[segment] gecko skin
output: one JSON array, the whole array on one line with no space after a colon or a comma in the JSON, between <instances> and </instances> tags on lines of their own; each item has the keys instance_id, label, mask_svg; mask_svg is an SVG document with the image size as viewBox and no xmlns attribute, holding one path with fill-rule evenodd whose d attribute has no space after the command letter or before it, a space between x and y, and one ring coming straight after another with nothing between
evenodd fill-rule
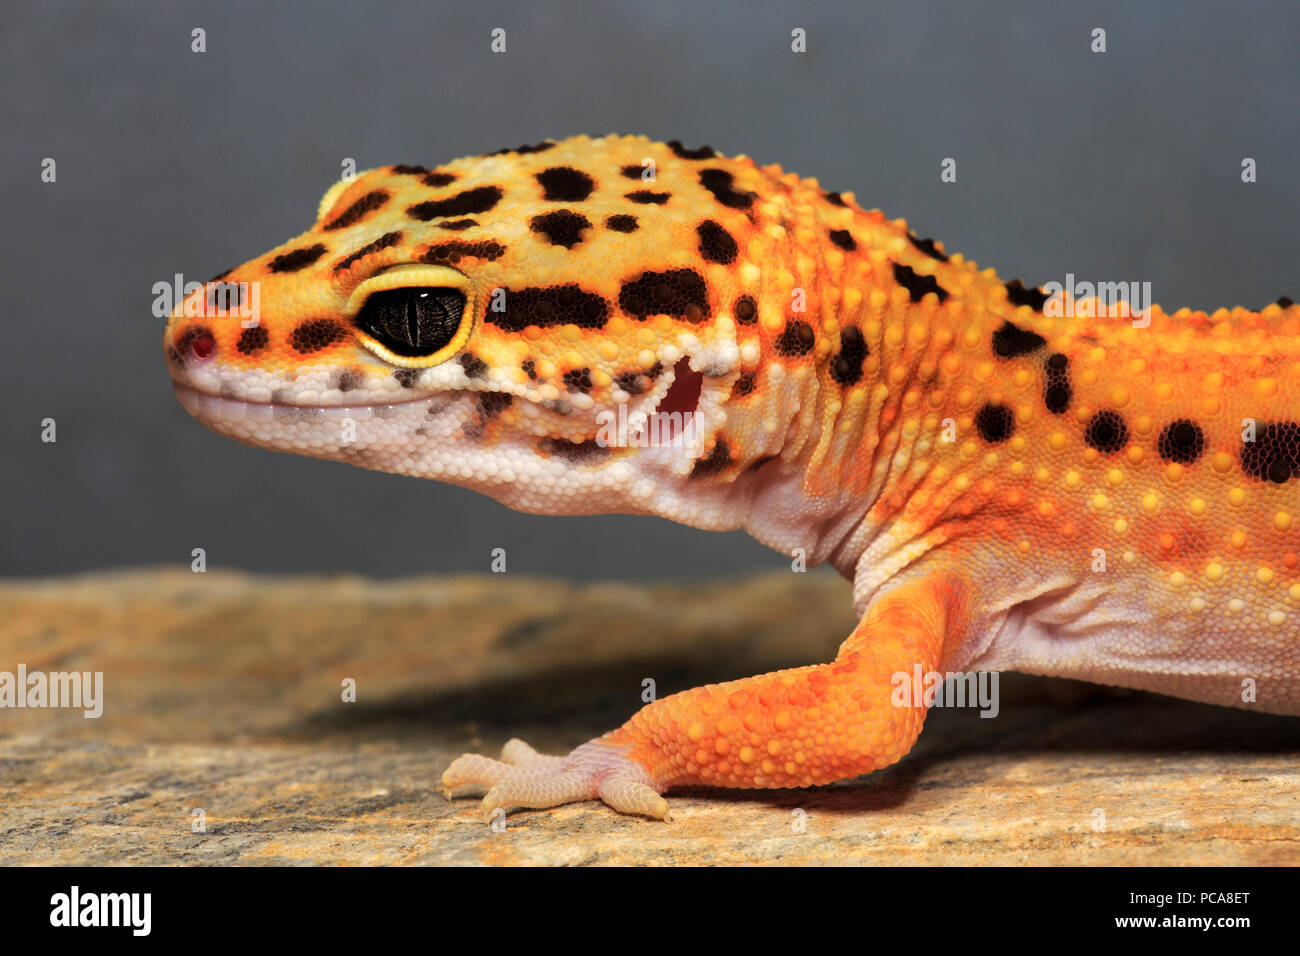
<instances>
[{"instance_id":1,"label":"gecko skin","mask_svg":"<svg viewBox=\"0 0 1300 956\"><path fill-rule=\"evenodd\" d=\"M528 513L652 513L702 529L744 529L773 548L831 564L852 581L860 621L833 661L693 689L649 703L620 728L557 758L511 740L500 761L466 754L446 769L444 786L488 790L483 805L541 807L598 797L620 811L667 817L666 789L682 783L751 788L814 786L889 766L910 750L926 715L923 699L895 703L896 674L1005 669L1056 675L1273 712L1300 714L1300 309L1284 299L1261 310L1149 311L1150 326L1096 315L1096 304L1011 283L853 200L775 167L639 137L572 138L426 167L384 166L332 187L308 232L218 278L260 284L259 321L203 313L219 289L215 279L176 309L164 334L166 359L182 406L212 429L250 444L468 486ZM611 440L600 426L620 410L632 425L625 440ZM640 422L665 422L658 445L634 440ZM686 412L694 414L696 455L682 442Z\"/></svg>"}]
</instances>

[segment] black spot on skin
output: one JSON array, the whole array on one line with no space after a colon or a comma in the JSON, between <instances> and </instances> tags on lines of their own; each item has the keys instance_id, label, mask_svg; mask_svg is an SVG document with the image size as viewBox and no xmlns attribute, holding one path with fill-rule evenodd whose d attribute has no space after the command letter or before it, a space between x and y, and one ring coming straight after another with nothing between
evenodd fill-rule
<instances>
[{"instance_id":1,"label":"black spot on skin","mask_svg":"<svg viewBox=\"0 0 1300 956\"><path fill-rule=\"evenodd\" d=\"M694 160L700 160L713 158L716 154L712 148L706 145L694 150L685 148L679 140L674 139L668 142L667 144L676 156L683 159Z\"/></svg>"},{"instance_id":2,"label":"black spot on skin","mask_svg":"<svg viewBox=\"0 0 1300 956\"><path fill-rule=\"evenodd\" d=\"M634 180L638 180L642 179L643 173L646 168L641 165L626 165L620 168L620 172L623 177Z\"/></svg>"},{"instance_id":3,"label":"black spot on skin","mask_svg":"<svg viewBox=\"0 0 1300 956\"><path fill-rule=\"evenodd\" d=\"M575 443L567 440L547 437L539 441L539 450L544 453L563 458L576 464L587 464L606 456L610 453L607 448L602 446L594 439L589 439L580 443Z\"/></svg>"},{"instance_id":4,"label":"black spot on skin","mask_svg":"<svg viewBox=\"0 0 1300 956\"><path fill-rule=\"evenodd\" d=\"M400 368L393 371L393 378L404 388L408 389L414 387L420 376L422 369L414 369Z\"/></svg>"},{"instance_id":5,"label":"black spot on skin","mask_svg":"<svg viewBox=\"0 0 1300 956\"><path fill-rule=\"evenodd\" d=\"M825 193L825 199L832 204L841 207L845 207L846 205L839 190Z\"/></svg>"},{"instance_id":6,"label":"black spot on skin","mask_svg":"<svg viewBox=\"0 0 1300 956\"><path fill-rule=\"evenodd\" d=\"M454 231L462 231L468 228L478 226L477 221L471 218L465 218L438 224L438 228Z\"/></svg>"},{"instance_id":7,"label":"black spot on skin","mask_svg":"<svg viewBox=\"0 0 1300 956\"><path fill-rule=\"evenodd\" d=\"M718 474L730 465L732 461L729 446L723 438L718 437L708 455L698 460L691 471L690 478L702 478Z\"/></svg>"},{"instance_id":8,"label":"black spot on skin","mask_svg":"<svg viewBox=\"0 0 1300 956\"><path fill-rule=\"evenodd\" d=\"M758 458L745 469L746 473L751 473L755 472L768 463L777 460L779 456L775 455L769 455Z\"/></svg>"},{"instance_id":9,"label":"black spot on skin","mask_svg":"<svg viewBox=\"0 0 1300 956\"><path fill-rule=\"evenodd\" d=\"M525 154L531 154L543 152L552 148L556 142L547 140L534 145L523 145L513 148L503 148L484 155L490 156L505 155L512 153Z\"/></svg>"},{"instance_id":10,"label":"black spot on skin","mask_svg":"<svg viewBox=\"0 0 1300 956\"><path fill-rule=\"evenodd\" d=\"M669 199L672 194L665 192L654 192L646 190L639 190L626 194L625 198L633 202L641 204L647 204L664 205Z\"/></svg>"},{"instance_id":11,"label":"black spot on skin","mask_svg":"<svg viewBox=\"0 0 1300 956\"><path fill-rule=\"evenodd\" d=\"M697 226L700 254L705 260L722 264L729 264L735 260L738 254L738 247L734 238L719 224L712 220L706 220Z\"/></svg>"},{"instance_id":12,"label":"black spot on skin","mask_svg":"<svg viewBox=\"0 0 1300 956\"><path fill-rule=\"evenodd\" d=\"M650 377L642 372L626 372L615 377L615 383L622 390L632 396L641 394L648 390L651 384Z\"/></svg>"},{"instance_id":13,"label":"black spot on skin","mask_svg":"<svg viewBox=\"0 0 1300 956\"><path fill-rule=\"evenodd\" d=\"M269 332L261 325L243 329L236 344L236 350L242 354L248 355L253 354L265 347L269 340Z\"/></svg>"},{"instance_id":14,"label":"black spot on skin","mask_svg":"<svg viewBox=\"0 0 1300 956\"><path fill-rule=\"evenodd\" d=\"M471 353L464 353L459 357L459 361L466 376L471 379L477 379L483 377L488 372L488 366L486 362Z\"/></svg>"},{"instance_id":15,"label":"black spot on skin","mask_svg":"<svg viewBox=\"0 0 1300 956\"><path fill-rule=\"evenodd\" d=\"M564 373L562 378L567 388L585 394L589 393L592 387L591 370L588 366L578 369L573 369Z\"/></svg>"},{"instance_id":16,"label":"black spot on skin","mask_svg":"<svg viewBox=\"0 0 1300 956\"><path fill-rule=\"evenodd\" d=\"M1046 345L1046 338L1036 333L1019 327L1007 321L992 335L993 353L1000 358L1008 359L1030 354Z\"/></svg>"},{"instance_id":17,"label":"black spot on skin","mask_svg":"<svg viewBox=\"0 0 1300 956\"><path fill-rule=\"evenodd\" d=\"M586 173L570 167L553 167L536 174L536 179L543 188L544 194L543 198L548 201L579 202L586 200L595 187L595 181Z\"/></svg>"},{"instance_id":18,"label":"black spot on skin","mask_svg":"<svg viewBox=\"0 0 1300 956\"><path fill-rule=\"evenodd\" d=\"M217 282L210 282L207 292L207 302L208 308L218 315L238 309L242 301L242 288L239 283Z\"/></svg>"},{"instance_id":19,"label":"black spot on skin","mask_svg":"<svg viewBox=\"0 0 1300 956\"><path fill-rule=\"evenodd\" d=\"M530 229L535 233L542 235L552 245L556 245L571 249L582 241L582 231L591 227L590 221L584 216L565 209L561 209L534 217L530 222Z\"/></svg>"},{"instance_id":20,"label":"black spot on skin","mask_svg":"<svg viewBox=\"0 0 1300 956\"><path fill-rule=\"evenodd\" d=\"M686 268L661 272L647 271L636 279L623 283L619 295L619 304L624 312L642 320L652 315L665 314L697 323L708 318L710 313L705 282L698 273Z\"/></svg>"},{"instance_id":21,"label":"black spot on skin","mask_svg":"<svg viewBox=\"0 0 1300 956\"><path fill-rule=\"evenodd\" d=\"M1288 297L1284 296L1276 300L1277 305L1284 309L1292 307L1294 304L1293 300Z\"/></svg>"},{"instance_id":22,"label":"black spot on skin","mask_svg":"<svg viewBox=\"0 0 1300 956\"><path fill-rule=\"evenodd\" d=\"M314 244L314 245L287 252L272 259L268 266L268 270L273 273L296 272L315 262L327 252L327 247L322 244Z\"/></svg>"},{"instance_id":23,"label":"black spot on skin","mask_svg":"<svg viewBox=\"0 0 1300 956\"><path fill-rule=\"evenodd\" d=\"M434 245L422 256L420 261L430 264L454 264L464 257L478 258L488 261L494 261L505 253L505 247L494 241L466 242L457 240Z\"/></svg>"},{"instance_id":24,"label":"black spot on skin","mask_svg":"<svg viewBox=\"0 0 1300 956\"><path fill-rule=\"evenodd\" d=\"M757 308L756 303L752 296L746 294L738 297L733 307L733 312L738 322L743 325L751 325L755 323L757 318Z\"/></svg>"},{"instance_id":25,"label":"black spot on skin","mask_svg":"<svg viewBox=\"0 0 1300 956\"><path fill-rule=\"evenodd\" d=\"M1205 448L1204 434L1201 428L1189 419L1179 419L1166 426L1159 435L1157 446L1161 459L1186 464L1193 463L1200 457Z\"/></svg>"},{"instance_id":26,"label":"black spot on skin","mask_svg":"<svg viewBox=\"0 0 1300 956\"><path fill-rule=\"evenodd\" d=\"M503 196L502 190L496 186L481 186L444 199L427 201L416 204L407 209L408 217L420 221L429 221L436 218L451 218L487 212L496 206Z\"/></svg>"},{"instance_id":27,"label":"black spot on skin","mask_svg":"<svg viewBox=\"0 0 1300 956\"><path fill-rule=\"evenodd\" d=\"M1123 448L1128 442L1129 435L1126 423L1116 411L1106 410L1094 414L1087 424L1085 431L1085 442L1091 447L1105 454L1113 454Z\"/></svg>"},{"instance_id":28,"label":"black spot on skin","mask_svg":"<svg viewBox=\"0 0 1300 956\"><path fill-rule=\"evenodd\" d=\"M920 275L909 267L895 262L893 269L895 280L901 285L908 290L912 302L919 302L926 294L931 292L935 293L941 302L948 298L949 293L939 285L936 278L931 275Z\"/></svg>"},{"instance_id":29,"label":"black spot on skin","mask_svg":"<svg viewBox=\"0 0 1300 956\"><path fill-rule=\"evenodd\" d=\"M731 397L735 398L748 396L753 392L756 384L756 373L752 371L742 373L732 387Z\"/></svg>"},{"instance_id":30,"label":"black spot on skin","mask_svg":"<svg viewBox=\"0 0 1300 956\"><path fill-rule=\"evenodd\" d=\"M370 213L382 207L389 200L389 193L382 190L374 190L357 199L333 220L323 227L326 231L330 231L351 226L360 221Z\"/></svg>"},{"instance_id":31,"label":"black spot on skin","mask_svg":"<svg viewBox=\"0 0 1300 956\"><path fill-rule=\"evenodd\" d=\"M512 404L513 397L510 393L492 391L478 393L477 402L480 414L484 420L491 420L499 416L501 412Z\"/></svg>"},{"instance_id":32,"label":"black spot on skin","mask_svg":"<svg viewBox=\"0 0 1300 956\"><path fill-rule=\"evenodd\" d=\"M663 364L657 360L644 374L652 381L657 379L663 373Z\"/></svg>"},{"instance_id":33,"label":"black spot on skin","mask_svg":"<svg viewBox=\"0 0 1300 956\"><path fill-rule=\"evenodd\" d=\"M1258 427L1254 442L1243 442L1240 458L1243 471L1251 477L1280 484L1300 475L1300 424L1292 422L1264 423Z\"/></svg>"},{"instance_id":34,"label":"black spot on skin","mask_svg":"<svg viewBox=\"0 0 1300 956\"><path fill-rule=\"evenodd\" d=\"M1069 377L1069 360L1063 353L1053 353L1044 364L1046 375L1044 393L1044 402L1049 411L1058 415L1066 411L1072 398L1072 389Z\"/></svg>"},{"instance_id":35,"label":"black spot on skin","mask_svg":"<svg viewBox=\"0 0 1300 956\"><path fill-rule=\"evenodd\" d=\"M309 353L321 350L345 338L347 334L346 329L336 321L329 319L315 319L305 321L295 327L290 336L290 345L299 353Z\"/></svg>"},{"instance_id":36,"label":"black spot on skin","mask_svg":"<svg viewBox=\"0 0 1300 956\"><path fill-rule=\"evenodd\" d=\"M800 320L790 320L784 329L774 340L774 348L778 354L789 357L807 354L813 348L815 341L815 333L809 324Z\"/></svg>"},{"instance_id":37,"label":"black spot on skin","mask_svg":"<svg viewBox=\"0 0 1300 956\"><path fill-rule=\"evenodd\" d=\"M608 228L614 231L622 233L630 233L636 231L639 226L636 216L620 214L611 216L606 219L605 223Z\"/></svg>"},{"instance_id":38,"label":"black spot on skin","mask_svg":"<svg viewBox=\"0 0 1300 956\"><path fill-rule=\"evenodd\" d=\"M430 187L437 188L445 187L456 181L457 177L455 174L441 171L433 171L424 176L422 180L423 184Z\"/></svg>"},{"instance_id":39,"label":"black spot on skin","mask_svg":"<svg viewBox=\"0 0 1300 956\"><path fill-rule=\"evenodd\" d=\"M734 189L734 178L731 173L723 169L714 168L702 170L699 175L699 181L715 198L720 203L728 208L747 209L751 207L756 197L755 193Z\"/></svg>"},{"instance_id":40,"label":"black spot on skin","mask_svg":"<svg viewBox=\"0 0 1300 956\"><path fill-rule=\"evenodd\" d=\"M849 231L844 229L832 230L829 233L830 240L838 247L846 251L853 251L857 248L856 243Z\"/></svg>"},{"instance_id":41,"label":"black spot on skin","mask_svg":"<svg viewBox=\"0 0 1300 956\"><path fill-rule=\"evenodd\" d=\"M1011 409L1003 405L991 404L985 404L976 414L974 422L981 437L984 441L993 444L1001 443L1011 437L1014 431L1014 421Z\"/></svg>"},{"instance_id":42,"label":"black spot on skin","mask_svg":"<svg viewBox=\"0 0 1300 956\"><path fill-rule=\"evenodd\" d=\"M608 304L601 296L583 290L576 284L567 284L562 286L506 290L505 311L497 312L488 307L484 320L507 331L518 332L531 325L546 327L573 324L581 328L596 329L604 327L608 316Z\"/></svg>"},{"instance_id":43,"label":"black spot on skin","mask_svg":"<svg viewBox=\"0 0 1300 956\"><path fill-rule=\"evenodd\" d=\"M1026 288L1018 278L1004 284L1008 294L1008 301L1015 306L1029 306L1036 311L1041 311L1049 296L1037 288Z\"/></svg>"},{"instance_id":44,"label":"black spot on skin","mask_svg":"<svg viewBox=\"0 0 1300 956\"><path fill-rule=\"evenodd\" d=\"M536 372L536 365L534 359L527 358L522 361L520 366L529 379L535 381L537 377Z\"/></svg>"},{"instance_id":45,"label":"black spot on skin","mask_svg":"<svg viewBox=\"0 0 1300 956\"><path fill-rule=\"evenodd\" d=\"M949 262L949 257L935 246L935 241L931 238L921 239L909 232L908 237L913 246L926 255L939 261L945 262Z\"/></svg>"},{"instance_id":46,"label":"black spot on skin","mask_svg":"<svg viewBox=\"0 0 1300 956\"><path fill-rule=\"evenodd\" d=\"M421 165L398 164L391 167L391 171L395 174L404 175L421 175L427 173L428 169Z\"/></svg>"},{"instance_id":47,"label":"black spot on skin","mask_svg":"<svg viewBox=\"0 0 1300 956\"><path fill-rule=\"evenodd\" d=\"M362 380L362 376L357 373L350 370L345 370L339 373L337 384L336 386L339 391L344 392L350 391L358 386Z\"/></svg>"},{"instance_id":48,"label":"black spot on skin","mask_svg":"<svg viewBox=\"0 0 1300 956\"><path fill-rule=\"evenodd\" d=\"M402 237L401 232L390 232L369 243L338 262L334 267L334 272L340 272L349 268L359 260L374 253L393 246L399 243Z\"/></svg>"},{"instance_id":49,"label":"black spot on skin","mask_svg":"<svg viewBox=\"0 0 1300 956\"><path fill-rule=\"evenodd\" d=\"M860 329L852 326L842 330L840 337L840 351L832 360L830 367L832 378L843 387L854 384L862 378L864 360L869 354L869 349Z\"/></svg>"}]
</instances>

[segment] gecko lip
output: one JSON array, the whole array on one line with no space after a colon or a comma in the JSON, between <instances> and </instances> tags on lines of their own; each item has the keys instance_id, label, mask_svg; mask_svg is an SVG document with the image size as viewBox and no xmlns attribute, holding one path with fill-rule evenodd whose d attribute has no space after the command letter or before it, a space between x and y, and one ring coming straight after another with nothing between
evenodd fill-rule
<instances>
[{"instance_id":1,"label":"gecko lip","mask_svg":"<svg viewBox=\"0 0 1300 956\"><path fill-rule=\"evenodd\" d=\"M280 403L264 403L222 397L201 391L173 379L173 388L179 403L194 417L208 421L342 421L346 419L363 420L388 417L394 410L408 406L427 405L430 400L427 396L409 401L372 405L332 406L318 405L292 405Z\"/></svg>"}]
</instances>

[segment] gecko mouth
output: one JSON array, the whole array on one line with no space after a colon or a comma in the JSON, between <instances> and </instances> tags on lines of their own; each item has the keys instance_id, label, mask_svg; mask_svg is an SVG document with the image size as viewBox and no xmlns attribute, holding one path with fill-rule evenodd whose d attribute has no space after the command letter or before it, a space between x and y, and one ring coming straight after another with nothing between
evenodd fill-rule
<instances>
[{"instance_id":1,"label":"gecko mouth","mask_svg":"<svg viewBox=\"0 0 1300 956\"><path fill-rule=\"evenodd\" d=\"M429 397L385 404L341 405L294 405L272 402L256 402L248 400L228 398L201 391L173 379L174 392L181 405L194 417L207 421L341 421L350 419L358 421L388 417L400 408L430 403Z\"/></svg>"}]
</instances>

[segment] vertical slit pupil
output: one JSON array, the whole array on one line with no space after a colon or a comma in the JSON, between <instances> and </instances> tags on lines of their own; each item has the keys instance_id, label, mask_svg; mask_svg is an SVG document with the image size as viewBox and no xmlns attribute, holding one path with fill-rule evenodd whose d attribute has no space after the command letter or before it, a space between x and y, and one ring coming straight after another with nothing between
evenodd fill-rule
<instances>
[{"instance_id":1,"label":"vertical slit pupil","mask_svg":"<svg viewBox=\"0 0 1300 956\"><path fill-rule=\"evenodd\" d=\"M376 292L368 297L356 318L356 325L391 351L402 356L419 357L431 355L447 345L454 337L460 326L466 300L460 290L438 287L407 287Z\"/></svg>"}]
</instances>

